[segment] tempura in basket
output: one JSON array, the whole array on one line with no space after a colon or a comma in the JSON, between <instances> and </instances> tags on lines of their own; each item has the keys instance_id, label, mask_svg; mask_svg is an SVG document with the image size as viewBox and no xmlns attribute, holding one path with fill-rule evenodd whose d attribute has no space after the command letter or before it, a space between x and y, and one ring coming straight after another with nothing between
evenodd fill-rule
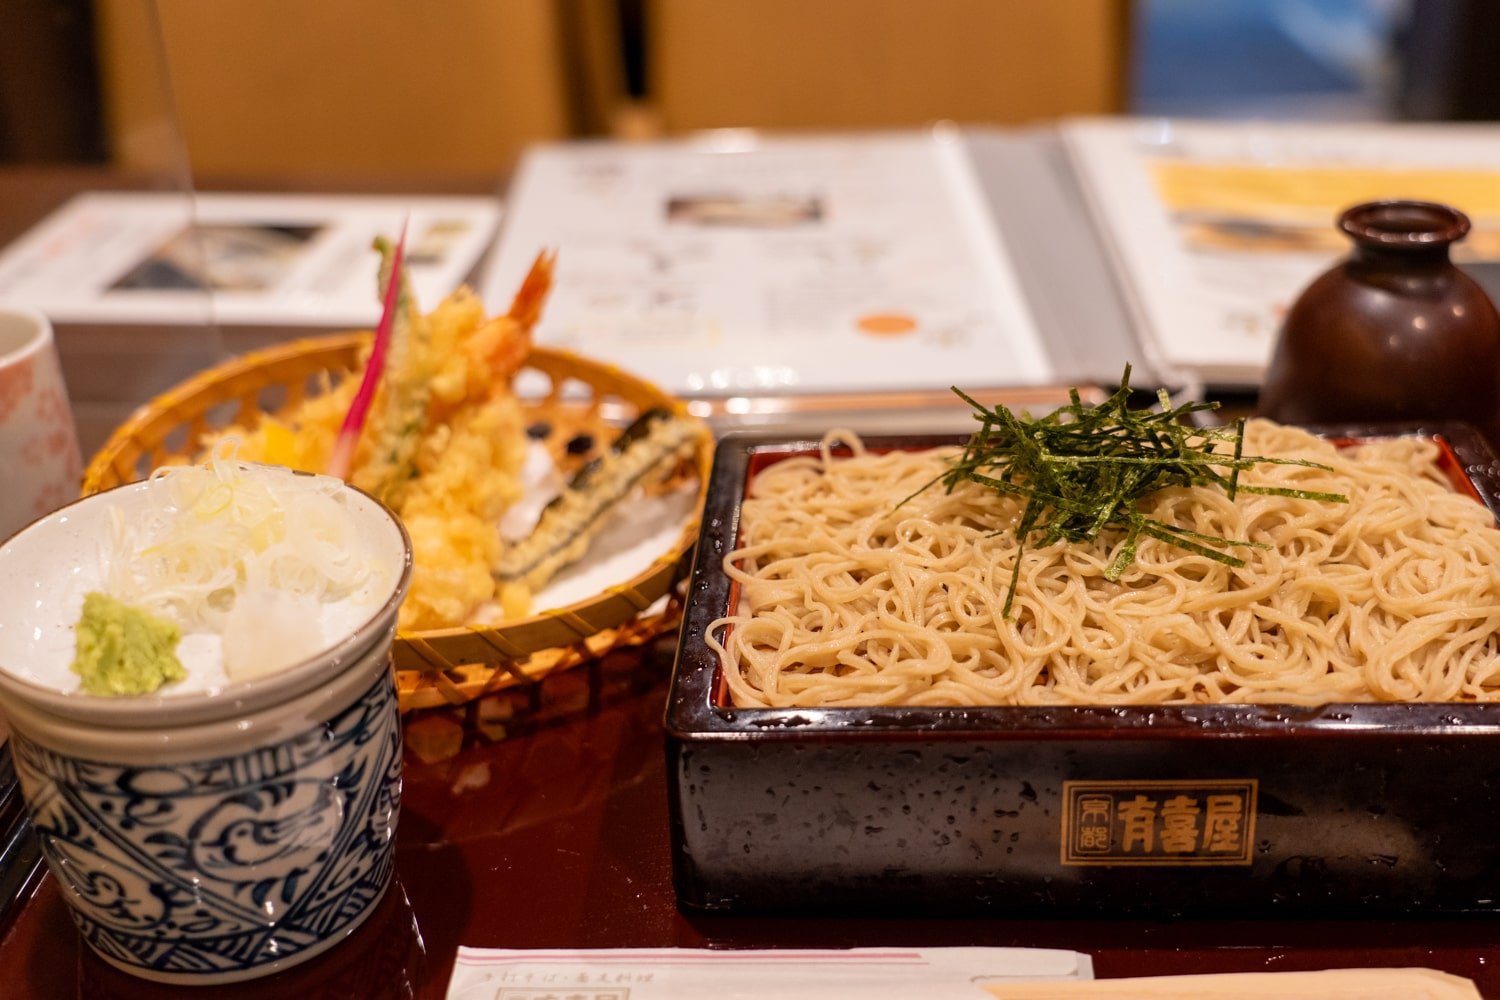
<instances>
[{"instance_id":1,"label":"tempura in basket","mask_svg":"<svg viewBox=\"0 0 1500 1000\"><path fill-rule=\"evenodd\" d=\"M525 614L530 597L524 586L497 587L493 573L501 559L503 543L495 525L521 493L520 473L527 447L524 419L510 382L530 350L532 331L551 285L555 255L540 254L506 314L486 319L481 301L467 287L456 290L427 315L421 313L403 277L387 359L375 398L355 448L348 481L385 502L400 515L412 539L414 562L412 585L398 619L402 629L426 629L470 622L484 606L496 601L504 618ZM264 415L241 443L240 458L323 472L361 380L348 377L307 400L287 418ZM391 248L378 242L383 257L382 286L391 279Z\"/></svg>"}]
</instances>

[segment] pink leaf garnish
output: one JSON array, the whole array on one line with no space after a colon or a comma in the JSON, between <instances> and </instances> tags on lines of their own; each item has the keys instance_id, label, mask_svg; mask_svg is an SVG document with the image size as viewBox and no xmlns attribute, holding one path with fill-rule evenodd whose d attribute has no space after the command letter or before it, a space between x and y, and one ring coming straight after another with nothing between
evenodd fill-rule
<instances>
[{"instance_id":1,"label":"pink leaf garnish","mask_svg":"<svg viewBox=\"0 0 1500 1000\"><path fill-rule=\"evenodd\" d=\"M395 317L403 265L407 226L404 222L393 256L391 271L383 303L383 312L376 330L372 350L360 385L346 415L334 444L326 470L328 475L344 479L349 475L358 438L367 420L369 410L382 374Z\"/></svg>"}]
</instances>

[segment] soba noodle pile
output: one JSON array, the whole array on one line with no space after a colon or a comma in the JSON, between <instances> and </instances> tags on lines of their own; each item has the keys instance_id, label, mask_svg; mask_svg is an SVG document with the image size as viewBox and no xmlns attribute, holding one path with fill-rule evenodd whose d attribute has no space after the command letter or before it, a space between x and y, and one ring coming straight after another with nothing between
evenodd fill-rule
<instances>
[{"instance_id":1,"label":"soba noodle pile","mask_svg":"<svg viewBox=\"0 0 1500 1000\"><path fill-rule=\"evenodd\" d=\"M1403 438L1342 450L1297 429L1254 420L1246 429L1246 453L1315 460L1334 470L1258 464L1241 482L1347 494L1349 505L1242 493L1235 499L1203 487L1167 489L1146 498L1143 513L1205 534L1268 543L1269 549L1234 548L1247 565L1238 568L1147 538L1117 584L1103 578L1122 533L1106 533L1095 543L1026 547L1011 620L1001 614L1018 548L1013 531L1023 501L965 481L948 495L939 484L898 505L944 471L944 451L868 454L848 432L829 435L820 456L782 460L758 474L743 508L740 545L724 562L741 589L740 612L709 627L736 706L1075 704L1494 700L1500 697L1500 531L1482 505L1453 491L1435 464L1436 446L1425 439ZM833 457L829 448L840 439L854 447L853 457Z\"/></svg>"}]
</instances>

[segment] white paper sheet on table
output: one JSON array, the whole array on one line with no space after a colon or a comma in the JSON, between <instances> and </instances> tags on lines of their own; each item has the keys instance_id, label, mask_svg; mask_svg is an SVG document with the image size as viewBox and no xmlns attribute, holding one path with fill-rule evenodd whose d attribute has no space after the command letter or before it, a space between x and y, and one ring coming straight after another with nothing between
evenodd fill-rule
<instances>
[{"instance_id":1,"label":"white paper sheet on table","mask_svg":"<svg viewBox=\"0 0 1500 1000\"><path fill-rule=\"evenodd\" d=\"M1001 948L870 948L843 950L717 950L683 949L517 950L460 947L447 995L452 1000L696 1000L708 996L721 1000L826 1000L830 997L856 997L871 1000L982 1000L990 995L983 985L1012 982L1092 979L1092 963L1088 955L1062 950Z\"/></svg>"},{"instance_id":2,"label":"white paper sheet on table","mask_svg":"<svg viewBox=\"0 0 1500 1000\"><path fill-rule=\"evenodd\" d=\"M958 377L969 386L1045 384L1054 373L1011 263L1011 253L993 222L961 134L945 131L783 138L728 131L689 140L641 144L578 143L537 148L527 155L508 197L507 220L480 286L486 301L506 302L541 248L559 250L554 290L536 332L538 342L608 360L684 396L720 396L892 389L947 389Z\"/></svg>"},{"instance_id":3,"label":"white paper sheet on table","mask_svg":"<svg viewBox=\"0 0 1500 1000\"><path fill-rule=\"evenodd\" d=\"M428 310L466 278L489 245L500 215L500 204L493 198L231 194L90 193L75 197L0 254L0 304L39 309L58 322L162 324L209 322L287 326L373 326L381 313L376 281L378 256L370 246L376 234L395 239L404 220L409 220L406 266L420 304Z\"/></svg>"}]
</instances>

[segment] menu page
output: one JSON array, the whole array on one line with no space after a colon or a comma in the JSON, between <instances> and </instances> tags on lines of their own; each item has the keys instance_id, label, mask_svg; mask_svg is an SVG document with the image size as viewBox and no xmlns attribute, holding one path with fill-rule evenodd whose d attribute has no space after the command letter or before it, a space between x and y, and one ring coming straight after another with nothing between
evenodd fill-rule
<instances>
[{"instance_id":1,"label":"menu page","mask_svg":"<svg viewBox=\"0 0 1500 1000\"><path fill-rule=\"evenodd\" d=\"M460 947L447 994L449 1000L698 1000L707 996L745 1000L822 1000L829 997L858 997L870 1000L985 1000L994 988L1008 983L1092 979L1092 961L1087 955L1062 950L1005 948L966 948L803 950L611 949L589 950L515 950Z\"/></svg>"},{"instance_id":2,"label":"menu page","mask_svg":"<svg viewBox=\"0 0 1500 1000\"><path fill-rule=\"evenodd\" d=\"M1451 203L1469 215L1474 227L1468 239L1454 248L1453 258L1496 295L1500 276L1500 126L1212 123L1139 119L1081 119L1063 124L1062 134L1125 287L1144 346L1158 367L1222 383L1259 384L1283 315L1303 287L1347 252L1349 244L1334 224L1344 208L1369 200L1403 198Z\"/></svg>"},{"instance_id":3,"label":"menu page","mask_svg":"<svg viewBox=\"0 0 1500 1000\"><path fill-rule=\"evenodd\" d=\"M373 326L381 312L376 280L378 256L370 244L377 234L394 239L405 221L409 227L406 271L424 308L430 308L467 277L492 239L499 216L498 201L471 197L386 197L133 193L88 193L74 198L0 255L0 305L36 308L59 322L196 324L206 322L300 326Z\"/></svg>"},{"instance_id":4,"label":"menu page","mask_svg":"<svg viewBox=\"0 0 1500 1000\"><path fill-rule=\"evenodd\" d=\"M527 156L511 192L500 242L482 284L487 301L505 302L540 249L559 251L556 284L536 335L539 342L610 360L681 394L697 396L936 388L1045 383L1052 370L958 133L941 131L774 140L740 132L712 133L699 140L645 144L572 144L539 148Z\"/></svg>"}]
</instances>

